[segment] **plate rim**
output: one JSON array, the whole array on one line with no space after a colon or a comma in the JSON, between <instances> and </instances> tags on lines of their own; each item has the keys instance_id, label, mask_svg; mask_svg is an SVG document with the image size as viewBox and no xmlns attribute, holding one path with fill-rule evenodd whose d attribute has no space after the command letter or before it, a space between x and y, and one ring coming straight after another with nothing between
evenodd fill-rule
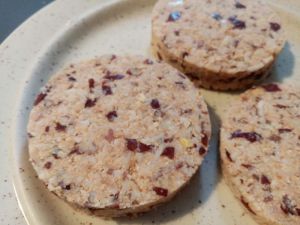
<instances>
[{"instance_id":1,"label":"plate rim","mask_svg":"<svg viewBox=\"0 0 300 225\"><path fill-rule=\"evenodd\" d=\"M20 111L22 107L22 101L24 97L23 92L26 87L24 81L31 77L33 72L37 67L37 62L38 58L43 57L43 53L58 40L66 32L70 32L70 30L74 29L74 25L84 18L89 18L95 14L104 7L106 2L109 6L110 5L123 0L103 0L97 4L98 8L93 8L92 9L93 5L90 6L91 9L81 14L80 17L73 20L72 17L62 19L62 20L71 22L61 26L57 26L56 33L52 35L50 41L44 42L43 41L42 48L39 52L34 54L31 58L32 60L25 63L26 65L25 72L25 76L18 80L16 86L21 88L16 95L14 101L12 108L12 114L10 117L10 121L11 127L7 130L9 130L9 138L8 142L9 146L9 160L12 166L12 184L14 192L17 197L18 206L21 210L27 224L32 225L38 224L37 221L34 221L33 217L28 209L28 203L21 201L22 197L22 192L24 192L23 186L21 180L21 174L17 172L18 170L18 165L16 157L17 149L16 143L17 135L17 128L19 123ZM5 45L11 45L14 41L19 40L18 33L22 32L26 32L26 27L29 26L31 21L36 20L42 17L48 12L55 11L56 7L62 7L62 5L67 5L69 1L58 0L53 2L46 6L30 17L25 21L17 28L1 43L0 48L0 52L5 51ZM80 3L80 0L76 1Z\"/></svg>"}]
</instances>

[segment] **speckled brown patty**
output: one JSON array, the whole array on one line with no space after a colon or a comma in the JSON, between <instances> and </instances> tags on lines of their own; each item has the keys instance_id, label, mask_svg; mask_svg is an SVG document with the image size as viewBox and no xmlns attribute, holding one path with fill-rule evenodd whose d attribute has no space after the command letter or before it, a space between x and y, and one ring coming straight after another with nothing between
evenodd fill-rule
<instances>
[{"instance_id":1,"label":"speckled brown patty","mask_svg":"<svg viewBox=\"0 0 300 225\"><path fill-rule=\"evenodd\" d=\"M97 59L70 66L52 77L37 97L30 115L28 127L30 160L40 179L47 185L48 189L67 201L80 207L92 209L97 215L110 216L118 216L128 213L134 213L148 210L160 203L168 200L187 183L199 167L206 153L210 136L210 123L207 107L199 92L187 78L171 66L138 56L128 56L118 57L111 54Z\"/></svg>"},{"instance_id":2,"label":"speckled brown patty","mask_svg":"<svg viewBox=\"0 0 300 225\"><path fill-rule=\"evenodd\" d=\"M221 142L220 147L223 171L225 179L231 187L235 195L260 224L273 225L293 225L300 224L300 114L300 88L284 85L269 84L248 91L243 94L228 107L228 111L222 119L223 123L221 131Z\"/></svg>"},{"instance_id":3,"label":"speckled brown patty","mask_svg":"<svg viewBox=\"0 0 300 225\"><path fill-rule=\"evenodd\" d=\"M275 13L266 5L258 0L183 0L159 0L154 8L152 16L152 47L156 57L169 63L188 75L194 77L198 77L200 85L208 89L223 90L230 90L242 89L250 86L254 83L262 80L269 74L275 59L283 47L285 39L281 21Z\"/></svg>"}]
</instances>

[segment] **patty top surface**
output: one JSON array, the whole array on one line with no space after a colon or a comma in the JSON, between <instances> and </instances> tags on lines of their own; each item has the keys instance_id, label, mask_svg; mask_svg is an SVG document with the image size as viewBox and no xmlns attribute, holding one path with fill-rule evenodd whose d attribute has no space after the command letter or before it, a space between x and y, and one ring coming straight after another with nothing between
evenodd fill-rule
<instances>
[{"instance_id":1,"label":"patty top surface","mask_svg":"<svg viewBox=\"0 0 300 225\"><path fill-rule=\"evenodd\" d=\"M283 47L285 40L285 36L282 27L282 23L279 18L268 5L258 0L193 0L159 0L155 6L152 16L152 30L154 38L160 38L161 46L172 58L184 60L189 63L203 69L218 73L230 75L239 73L256 71L271 63Z\"/></svg>"},{"instance_id":2,"label":"patty top surface","mask_svg":"<svg viewBox=\"0 0 300 225\"><path fill-rule=\"evenodd\" d=\"M221 155L224 165L225 172L229 177L230 181L238 191L240 195L242 203L254 214L266 218L274 224L300 224L300 191L298 187L300 186L300 95L299 88L287 85L268 84L248 91L241 95L241 97L230 105L224 118L221 133Z\"/></svg>"},{"instance_id":3,"label":"patty top surface","mask_svg":"<svg viewBox=\"0 0 300 225\"><path fill-rule=\"evenodd\" d=\"M111 208L123 209L152 204L172 194L187 182L199 167L206 152L210 134L210 122L206 105L199 92L186 77L168 65L138 56L123 56L107 55L97 59L69 66L51 78L36 99L30 115L28 127L30 159L40 179L44 181L48 189L70 202L80 206L98 209Z\"/></svg>"}]
</instances>

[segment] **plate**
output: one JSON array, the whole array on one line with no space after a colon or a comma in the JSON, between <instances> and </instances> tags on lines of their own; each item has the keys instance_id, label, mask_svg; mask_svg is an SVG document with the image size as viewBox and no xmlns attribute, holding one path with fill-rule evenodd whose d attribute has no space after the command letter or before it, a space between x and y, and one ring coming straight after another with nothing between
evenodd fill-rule
<instances>
[{"instance_id":1,"label":"plate","mask_svg":"<svg viewBox=\"0 0 300 225\"><path fill-rule=\"evenodd\" d=\"M11 78L7 77L3 78L9 80L8 85L1 92L7 91L7 99L17 103L14 109L10 103L9 108L4 110L9 115L14 112L12 118L13 122L10 141L12 161L9 168L12 169L14 186L21 209L29 225L48 225L133 224L180 224L231 225L235 224L252 225L256 224L248 215L234 197L222 178L220 171L218 149L218 130L223 110L238 93L215 92L206 90L202 91L209 106L213 125L213 135L208 154L201 168L189 185L170 202L150 212L133 219L127 218L122 218L110 220L89 216L77 211L48 191L39 180L28 161L28 157L26 127L30 110L35 96L53 73L65 65L98 56L106 53L125 54L138 54L150 56L151 20L151 10L156 1L152 0L104 0L100 1L90 0L61 0L54 3L36 15L14 33L1 47L11 61L0 69L3 72L14 72ZM300 83L300 79L296 72L300 70L300 17L299 13L300 3L295 0L270 0L269 2L282 18L287 35L288 41L278 59L269 80L283 82ZM21 48L10 50L4 48L15 43ZM28 50L27 57L21 50ZM22 32L26 37L22 38Z\"/></svg>"}]
</instances>

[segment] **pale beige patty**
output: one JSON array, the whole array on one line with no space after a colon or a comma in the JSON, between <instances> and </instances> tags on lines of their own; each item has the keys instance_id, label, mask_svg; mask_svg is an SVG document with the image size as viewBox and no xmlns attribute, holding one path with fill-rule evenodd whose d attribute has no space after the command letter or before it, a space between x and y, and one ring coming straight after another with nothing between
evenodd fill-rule
<instances>
[{"instance_id":1,"label":"pale beige patty","mask_svg":"<svg viewBox=\"0 0 300 225\"><path fill-rule=\"evenodd\" d=\"M221 139L220 146L222 165L224 176L236 196L260 224L271 225L296 225L300 224L300 112L300 88L286 85L269 84L249 90L240 96L238 100L229 105L225 116L222 120Z\"/></svg>"},{"instance_id":2,"label":"pale beige patty","mask_svg":"<svg viewBox=\"0 0 300 225\"><path fill-rule=\"evenodd\" d=\"M269 6L258 0L159 0L155 6L152 15L152 47L155 55L160 59L166 61L187 74L191 76L199 79L199 84L206 88L218 90L232 90L246 88L266 77L269 73L276 57L284 46L285 39L281 21Z\"/></svg>"},{"instance_id":3,"label":"pale beige patty","mask_svg":"<svg viewBox=\"0 0 300 225\"><path fill-rule=\"evenodd\" d=\"M210 123L207 107L199 92L187 78L169 65L153 61L140 56L123 56L107 55L97 59L70 66L52 77L37 97L30 115L28 127L30 160L40 179L47 185L48 189L69 202L81 207L92 209L99 215L112 216L119 216L123 214L148 210L152 207L171 198L175 193L187 183L199 167L206 153L210 136Z\"/></svg>"}]
</instances>

